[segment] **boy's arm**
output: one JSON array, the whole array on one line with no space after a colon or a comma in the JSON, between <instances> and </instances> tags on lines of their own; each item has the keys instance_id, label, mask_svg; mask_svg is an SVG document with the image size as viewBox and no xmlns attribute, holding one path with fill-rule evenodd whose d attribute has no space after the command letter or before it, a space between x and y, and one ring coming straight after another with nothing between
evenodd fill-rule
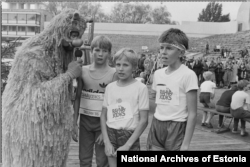
<instances>
[{"instance_id":1,"label":"boy's arm","mask_svg":"<svg viewBox=\"0 0 250 167\"><path fill-rule=\"evenodd\" d=\"M103 137L103 139L105 147L105 152L107 156L110 156L114 154L114 149L109 139L108 135L106 121L107 123L107 108L105 107L103 107L102 110L100 122L101 122L101 130Z\"/></svg>"},{"instance_id":2,"label":"boy's arm","mask_svg":"<svg viewBox=\"0 0 250 167\"><path fill-rule=\"evenodd\" d=\"M79 114L80 103L81 95L82 90L83 86L82 78L80 77L78 78L77 79L77 86L76 93L76 97L74 105L74 125L77 125L77 122Z\"/></svg>"},{"instance_id":3,"label":"boy's arm","mask_svg":"<svg viewBox=\"0 0 250 167\"><path fill-rule=\"evenodd\" d=\"M120 150L127 150L125 151L129 150L134 143L141 135L147 126L148 124L148 110L143 110L139 111L139 122L135 130L131 136L125 144L121 147L117 149L117 151Z\"/></svg>"},{"instance_id":4,"label":"boy's arm","mask_svg":"<svg viewBox=\"0 0 250 167\"><path fill-rule=\"evenodd\" d=\"M184 138L182 145L180 149L182 151L188 150L193 134L195 127L196 123L197 109L197 90L189 90L191 91L187 92L187 104L188 114L186 130Z\"/></svg>"},{"instance_id":5,"label":"boy's arm","mask_svg":"<svg viewBox=\"0 0 250 167\"><path fill-rule=\"evenodd\" d=\"M76 95L74 105L74 111L73 120L73 124L72 139L76 142L78 142L78 127L77 122L79 114L80 101L81 97L81 92L83 84L82 81L81 77L78 77L77 80L77 84Z\"/></svg>"}]
</instances>

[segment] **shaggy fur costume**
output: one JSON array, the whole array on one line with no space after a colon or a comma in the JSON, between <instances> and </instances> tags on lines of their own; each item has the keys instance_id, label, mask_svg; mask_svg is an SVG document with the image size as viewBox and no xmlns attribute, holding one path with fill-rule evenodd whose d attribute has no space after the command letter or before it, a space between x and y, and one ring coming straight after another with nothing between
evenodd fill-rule
<instances>
[{"instance_id":1,"label":"shaggy fur costume","mask_svg":"<svg viewBox=\"0 0 250 167\"><path fill-rule=\"evenodd\" d=\"M3 167L65 167L71 139L71 133L73 125L73 108L71 102L71 87L72 79L68 72L66 72L68 64L73 60L73 50L67 51L62 45L63 41L70 41L69 35L72 30L78 30L80 39L86 29L87 21L73 9L68 9L55 16L48 27L44 31L37 35L26 40L20 48L16 51L15 57L2 98L3 102L2 106L3 112Z\"/></svg>"}]
</instances>

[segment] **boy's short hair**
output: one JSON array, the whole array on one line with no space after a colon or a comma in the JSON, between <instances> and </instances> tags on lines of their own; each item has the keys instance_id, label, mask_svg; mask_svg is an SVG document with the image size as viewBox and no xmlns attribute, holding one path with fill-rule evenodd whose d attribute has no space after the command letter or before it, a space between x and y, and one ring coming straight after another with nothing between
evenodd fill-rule
<instances>
[{"instance_id":1,"label":"boy's short hair","mask_svg":"<svg viewBox=\"0 0 250 167\"><path fill-rule=\"evenodd\" d=\"M249 81L245 80L240 80L238 83L238 90L243 90L249 83Z\"/></svg>"},{"instance_id":2,"label":"boy's short hair","mask_svg":"<svg viewBox=\"0 0 250 167\"><path fill-rule=\"evenodd\" d=\"M114 56L114 62L116 63L117 60L122 58L124 56L126 57L128 61L132 64L132 67L136 69L138 65L138 61L139 59L137 53L133 50L129 48L123 48L119 50Z\"/></svg>"},{"instance_id":3,"label":"boy's short hair","mask_svg":"<svg viewBox=\"0 0 250 167\"><path fill-rule=\"evenodd\" d=\"M158 42L161 43L167 43L176 44L180 44L185 46L186 50L188 49L188 43L189 39L188 38L184 32L178 29L172 28L170 28L170 29L163 32L158 39Z\"/></svg>"},{"instance_id":4,"label":"boy's short hair","mask_svg":"<svg viewBox=\"0 0 250 167\"><path fill-rule=\"evenodd\" d=\"M102 49L107 49L111 54L112 47L112 43L110 39L106 36L97 36L92 40L91 45L91 50L94 51L92 50L96 47L98 47Z\"/></svg>"},{"instance_id":5,"label":"boy's short hair","mask_svg":"<svg viewBox=\"0 0 250 167\"><path fill-rule=\"evenodd\" d=\"M205 80L211 80L212 78L212 74L214 74L210 71L207 71L203 73L203 76Z\"/></svg>"}]
</instances>

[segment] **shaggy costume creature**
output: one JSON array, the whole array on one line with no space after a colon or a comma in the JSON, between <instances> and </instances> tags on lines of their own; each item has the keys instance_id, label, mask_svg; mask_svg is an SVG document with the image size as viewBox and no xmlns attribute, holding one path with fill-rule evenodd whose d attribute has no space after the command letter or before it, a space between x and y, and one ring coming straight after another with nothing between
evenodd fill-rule
<instances>
[{"instance_id":1,"label":"shaggy costume creature","mask_svg":"<svg viewBox=\"0 0 250 167\"><path fill-rule=\"evenodd\" d=\"M86 29L88 20L85 19L73 9L68 9L55 16L48 27L42 32L36 36L30 38L17 50L13 64L10 72L5 90L2 97L3 101L3 167L65 167L69 150L69 146L71 139L71 133L73 126L73 109L71 101L72 85L72 80L81 74L81 67L76 63L70 63L73 59L74 40L69 39L72 32L78 34L78 42ZM77 70L74 65L78 65Z\"/></svg>"}]
</instances>

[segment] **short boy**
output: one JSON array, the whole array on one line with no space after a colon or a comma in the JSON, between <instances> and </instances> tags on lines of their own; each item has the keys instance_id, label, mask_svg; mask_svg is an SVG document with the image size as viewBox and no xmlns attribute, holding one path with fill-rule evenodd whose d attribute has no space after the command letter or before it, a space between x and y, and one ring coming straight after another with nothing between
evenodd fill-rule
<instances>
[{"instance_id":1,"label":"short boy","mask_svg":"<svg viewBox=\"0 0 250 167\"><path fill-rule=\"evenodd\" d=\"M116 151L122 150L126 151L131 150L136 151L140 150L140 145L139 138L140 136L147 126L148 120L149 101L148 90L146 85L137 80L133 78L132 74L136 69L138 60L137 55L133 50L125 48L117 52L114 58L116 67L117 74L119 79L115 82L111 83L107 86L106 91L104 96L103 109L101 117L101 124L105 147L105 151L109 161L109 165L113 167L117 165Z\"/></svg>"},{"instance_id":2,"label":"short boy","mask_svg":"<svg viewBox=\"0 0 250 167\"><path fill-rule=\"evenodd\" d=\"M92 64L82 67L82 76L78 80L78 84L76 96L76 100L74 106L75 111L74 118L74 122L75 128L72 136L75 141L77 141L77 122L79 113L80 113L79 146L79 151L80 167L88 167L92 166L93 150L95 147L96 156L96 160L97 166L103 167L108 165L108 160L106 155L104 151L103 138L101 132L100 119L102 108L103 99L106 86L110 83L115 80L115 68L111 68L108 64L108 60L111 55L112 44L109 38L102 36L98 36L93 39L91 46L91 52L93 60Z\"/></svg>"},{"instance_id":3,"label":"short boy","mask_svg":"<svg viewBox=\"0 0 250 167\"><path fill-rule=\"evenodd\" d=\"M156 107L150 131L148 135L147 148L148 150L165 151L188 150L195 126L196 122L197 106L197 96L198 82L196 74L181 62L186 49L188 49L188 39L184 32L178 29L171 28L161 34L158 40L160 44L160 48L161 60L167 67L155 71L152 88L156 95Z\"/></svg>"}]
</instances>

